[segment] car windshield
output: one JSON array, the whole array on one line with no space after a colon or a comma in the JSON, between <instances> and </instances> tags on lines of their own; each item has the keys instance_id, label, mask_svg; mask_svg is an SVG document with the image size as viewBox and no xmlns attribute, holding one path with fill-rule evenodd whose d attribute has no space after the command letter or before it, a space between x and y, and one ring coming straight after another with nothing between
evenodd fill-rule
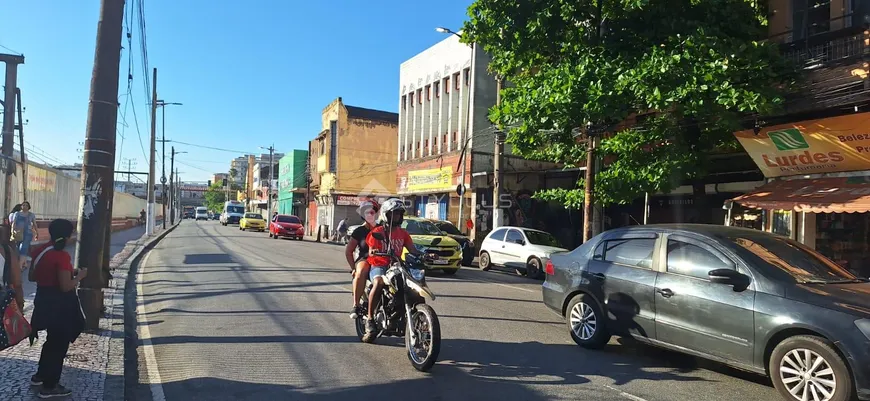
<instances>
[{"instance_id":1,"label":"car windshield","mask_svg":"<svg viewBox=\"0 0 870 401\"><path fill-rule=\"evenodd\" d=\"M559 242L554 236L550 234L545 232L528 230L523 230L526 236L531 244L538 245L563 248Z\"/></svg>"},{"instance_id":2,"label":"car windshield","mask_svg":"<svg viewBox=\"0 0 870 401\"><path fill-rule=\"evenodd\" d=\"M452 235L463 235L452 223L446 222L436 222L438 223L434 223L437 227L439 229L445 233Z\"/></svg>"},{"instance_id":3,"label":"car windshield","mask_svg":"<svg viewBox=\"0 0 870 401\"><path fill-rule=\"evenodd\" d=\"M293 216L278 216L277 218L277 222L284 223L288 223L301 224L300 220L297 217Z\"/></svg>"},{"instance_id":4,"label":"car windshield","mask_svg":"<svg viewBox=\"0 0 870 401\"><path fill-rule=\"evenodd\" d=\"M252 219L263 219L262 215L254 213L247 213L245 216L245 218Z\"/></svg>"},{"instance_id":5,"label":"car windshield","mask_svg":"<svg viewBox=\"0 0 870 401\"><path fill-rule=\"evenodd\" d=\"M227 212L230 213L234 213L239 214L244 213L244 208L241 206L228 206L227 208Z\"/></svg>"},{"instance_id":6,"label":"car windshield","mask_svg":"<svg viewBox=\"0 0 870 401\"><path fill-rule=\"evenodd\" d=\"M750 236L737 236L729 238L733 243L754 254L767 263L783 271L792 277L799 283L826 283L849 282L859 280L859 278L816 251L796 242L773 236L766 236L754 235Z\"/></svg>"},{"instance_id":7,"label":"car windshield","mask_svg":"<svg viewBox=\"0 0 870 401\"><path fill-rule=\"evenodd\" d=\"M431 222L423 220L405 220L402 224L402 228L406 230L409 234L414 235L443 235L443 232L436 226Z\"/></svg>"}]
</instances>

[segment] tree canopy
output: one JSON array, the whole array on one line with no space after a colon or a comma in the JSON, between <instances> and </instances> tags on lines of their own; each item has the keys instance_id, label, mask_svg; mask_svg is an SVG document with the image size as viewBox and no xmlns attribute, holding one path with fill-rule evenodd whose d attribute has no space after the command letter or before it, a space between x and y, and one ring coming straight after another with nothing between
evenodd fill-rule
<instances>
[{"instance_id":1,"label":"tree canopy","mask_svg":"<svg viewBox=\"0 0 870 401\"><path fill-rule=\"evenodd\" d=\"M723 149L738 149L733 134L747 116L771 114L777 110L794 76L792 65L782 58L775 44L766 42L766 3L752 0L517 0L476 0L468 9L470 20L465 24L463 40L481 46L492 58L489 69L510 83L501 93L502 103L490 110L491 121L504 128L515 152L525 157L561 163L568 167L585 166L585 144L575 135L591 125L608 130L599 148L608 161L606 168L597 173L596 196L601 203L627 203L647 192L669 192L685 180L705 176L706 154ZM582 180L576 189L550 189L537 194L539 198L562 201L568 207L581 207L583 197Z\"/></svg>"}]
</instances>

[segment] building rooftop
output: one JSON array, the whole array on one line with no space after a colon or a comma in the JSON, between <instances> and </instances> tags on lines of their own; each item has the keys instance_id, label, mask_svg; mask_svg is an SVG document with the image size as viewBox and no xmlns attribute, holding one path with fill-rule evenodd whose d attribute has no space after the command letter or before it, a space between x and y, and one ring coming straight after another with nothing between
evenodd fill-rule
<instances>
[{"instance_id":1,"label":"building rooftop","mask_svg":"<svg viewBox=\"0 0 870 401\"><path fill-rule=\"evenodd\" d=\"M345 106L348 112L348 118L361 119L386 122L398 124L399 117L398 113L389 112L347 105Z\"/></svg>"}]
</instances>

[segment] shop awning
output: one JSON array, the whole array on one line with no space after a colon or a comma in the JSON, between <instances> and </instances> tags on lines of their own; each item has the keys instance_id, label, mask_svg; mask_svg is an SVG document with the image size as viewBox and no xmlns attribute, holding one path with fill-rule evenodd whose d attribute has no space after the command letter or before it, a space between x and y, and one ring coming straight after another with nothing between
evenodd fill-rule
<instances>
[{"instance_id":1,"label":"shop awning","mask_svg":"<svg viewBox=\"0 0 870 401\"><path fill-rule=\"evenodd\" d=\"M737 203L750 208L774 210L793 210L799 212L828 213L843 213L870 212L870 177L853 177L849 178L836 178L777 180L764 185L751 192L732 199Z\"/></svg>"}]
</instances>

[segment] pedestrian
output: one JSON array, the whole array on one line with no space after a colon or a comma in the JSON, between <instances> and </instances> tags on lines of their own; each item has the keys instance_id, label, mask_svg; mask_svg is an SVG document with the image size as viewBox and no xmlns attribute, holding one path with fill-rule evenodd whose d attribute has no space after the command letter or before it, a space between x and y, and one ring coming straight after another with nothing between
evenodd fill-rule
<instances>
[{"instance_id":1,"label":"pedestrian","mask_svg":"<svg viewBox=\"0 0 870 401\"><path fill-rule=\"evenodd\" d=\"M12 241L17 243L20 257L19 267L22 271L28 258L30 245L33 240L38 240L38 235L35 215L31 210L31 204L27 201L21 202L21 210L13 213L11 218L12 232Z\"/></svg>"},{"instance_id":2,"label":"pedestrian","mask_svg":"<svg viewBox=\"0 0 870 401\"><path fill-rule=\"evenodd\" d=\"M8 220L7 221L10 226L11 226L13 219L13 217L15 213L20 211L21 209L21 204L16 204L8 216Z\"/></svg>"},{"instance_id":3,"label":"pedestrian","mask_svg":"<svg viewBox=\"0 0 870 401\"><path fill-rule=\"evenodd\" d=\"M32 254L34 262L29 274L29 280L37 282L37 289L32 317L31 345L38 331L46 330L47 335L40 357L36 374L31 377L31 385L42 386L37 397L42 398L64 397L71 394L70 390L59 384L63 368L64 361L71 343L75 341L84 330L84 320L76 290L78 283L87 276L87 268L75 270L72 265L70 256L65 249L74 229L73 223L68 220L58 219L50 222L49 229L51 241L33 250Z\"/></svg>"},{"instance_id":4,"label":"pedestrian","mask_svg":"<svg viewBox=\"0 0 870 401\"><path fill-rule=\"evenodd\" d=\"M4 287L13 289L15 293L15 299L20 311L24 311L24 302L21 272L20 269L15 268L18 264L19 255L16 249L10 245L11 226L3 223L0 227L0 248L2 248L2 253L0 253L0 290ZM0 298L0 303L4 300Z\"/></svg>"},{"instance_id":5,"label":"pedestrian","mask_svg":"<svg viewBox=\"0 0 870 401\"><path fill-rule=\"evenodd\" d=\"M346 237L348 228L347 219L345 218L340 221L335 232L336 238L334 239L338 242L345 242L346 244L347 239Z\"/></svg>"}]
</instances>

